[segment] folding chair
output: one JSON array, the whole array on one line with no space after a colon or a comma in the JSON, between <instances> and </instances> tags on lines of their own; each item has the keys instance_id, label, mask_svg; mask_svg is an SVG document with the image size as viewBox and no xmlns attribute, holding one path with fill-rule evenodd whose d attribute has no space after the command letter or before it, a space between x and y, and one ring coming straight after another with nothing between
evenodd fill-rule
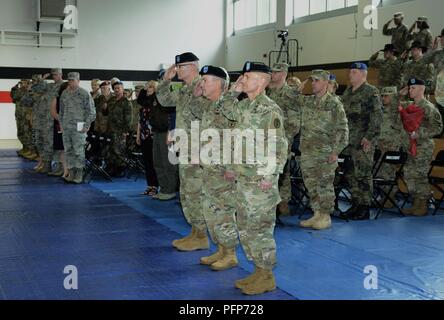
<instances>
[{"instance_id":1,"label":"folding chair","mask_svg":"<svg viewBox=\"0 0 444 320\"><path fill-rule=\"evenodd\" d=\"M390 195L394 188L398 186L398 182L402 175L401 173L408 157L407 153L402 151L388 151L384 153L375 169L373 176L373 189L374 187L373 201L378 209L375 219L377 219L382 212L386 210L384 207L387 201L388 201L397 209L400 214L404 216L401 210L407 200L400 206L396 203L396 199L391 199ZM383 166L389 166L397 170L393 170L394 173L391 179L386 179L380 176L380 171ZM378 196L380 196L382 200L378 200Z\"/></svg>"},{"instance_id":2,"label":"folding chair","mask_svg":"<svg viewBox=\"0 0 444 320\"><path fill-rule=\"evenodd\" d=\"M444 150L440 150L435 159L431 162L431 166L428 173L428 177L429 183L441 193L441 195L438 200L434 195L432 198L433 203L435 207L433 213L434 216L440 208L441 204L444 199L444 187L443 189L444 181L444 174L438 175L438 171L437 173L436 170L441 170L439 171L444 172L443 167L444 169Z\"/></svg>"},{"instance_id":3,"label":"folding chair","mask_svg":"<svg viewBox=\"0 0 444 320\"><path fill-rule=\"evenodd\" d=\"M103 135L99 135L93 132L88 133L85 148L85 160L84 177L84 181L88 181L89 183L94 175L98 175L111 182L113 180L103 167L104 161L102 154L102 149L112 141L109 137Z\"/></svg>"},{"instance_id":4,"label":"folding chair","mask_svg":"<svg viewBox=\"0 0 444 320\"><path fill-rule=\"evenodd\" d=\"M351 196L350 185L347 179L346 180L346 175L350 169L352 164L352 159L350 155L346 155L342 153L338 157L338 166L336 170L335 175L334 188L336 197L335 200L335 209L341 213L343 213L339 208L339 200L351 203Z\"/></svg>"}]
</instances>

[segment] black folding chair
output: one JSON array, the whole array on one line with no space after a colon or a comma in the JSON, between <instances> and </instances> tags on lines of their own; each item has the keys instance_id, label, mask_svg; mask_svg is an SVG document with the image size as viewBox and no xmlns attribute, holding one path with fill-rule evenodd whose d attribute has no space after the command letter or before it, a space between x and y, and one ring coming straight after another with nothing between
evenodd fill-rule
<instances>
[{"instance_id":1,"label":"black folding chair","mask_svg":"<svg viewBox=\"0 0 444 320\"><path fill-rule=\"evenodd\" d=\"M99 135L94 132L88 133L85 148L85 160L84 177L84 181L90 182L93 176L100 176L108 181L112 182L112 178L110 176L103 167L104 165L104 160L102 154L105 147L110 144L111 140L108 136L103 135Z\"/></svg>"},{"instance_id":2,"label":"black folding chair","mask_svg":"<svg viewBox=\"0 0 444 320\"><path fill-rule=\"evenodd\" d=\"M129 180L134 174L136 182L141 174L145 175L145 167L143 162L142 153L140 149L136 143L136 135L127 138L127 143L125 153L123 157L126 166L125 171L126 169L126 176Z\"/></svg>"},{"instance_id":3,"label":"black folding chair","mask_svg":"<svg viewBox=\"0 0 444 320\"><path fill-rule=\"evenodd\" d=\"M387 201L388 201L397 209L400 214L404 216L401 209L405 204L407 199L406 198L401 206L397 205L396 199L392 199L390 195L395 187L398 187L398 182L402 175L402 171L408 157L407 153L402 151L388 151L384 153L374 171L373 178L373 186L374 190L373 197L373 202L378 209L375 219L377 219L382 212L386 210L384 207ZM386 179L380 176L381 168L385 167L388 166L392 168L394 173L391 179ZM377 200L379 196L381 200Z\"/></svg>"},{"instance_id":4,"label":"black folding chair","mask_svg":"<svg viewBox=\"0 0 444 320\"><path fill-rule=\"evenodd\" d=\"M428 173L428 177L429 183L442 194L438 200L434 195L432 198L433 203L435 208L434 207L433 215L436 215L437 211L440 209L442 201L444 200L444 188L442 187L444 184L444 179L442 176L438 176L435 169L444 168L444 150L440 150L435 159L431 162L431 166Z\"/></svg>"},{"instance_id":5,"label":"black folding chair","mask_svg":"<svg viewBox=\"0 0 444 320\"><path fill-rule=\"evenodd\" d=\"M338 157L338 166L335 173L334 188L336 197L335 200L335 209L341 213L343 213L339 207L339 200L346 202L351 203L351 196L350 185L346 177L346 175L349 171L352 165L352 159L350 155L346 155L342 153ZM332 216L337 217L336 214Z\"/></svg>"}]
</instances>

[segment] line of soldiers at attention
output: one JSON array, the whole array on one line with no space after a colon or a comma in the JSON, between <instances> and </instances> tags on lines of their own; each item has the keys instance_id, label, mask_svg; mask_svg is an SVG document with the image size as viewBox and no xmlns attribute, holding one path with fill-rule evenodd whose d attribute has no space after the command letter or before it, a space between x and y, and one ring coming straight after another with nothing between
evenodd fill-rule
<instances>
[{"instance_id":1,"label":"line of soldiers at attention","mask_svg":"<svg viewBox=\"0 0 444 320\"><path fill-rule=\"evenodd\" d=\"M102 81L95 79L91 81L92 92L89 92L80 87L80 74L76 72L68 73L68 81L64 83L61 69L57 68L44 75L33 75L31 80L23 79L11 89L11 97L16 106L16 119L18 140L22 143L23 147L17 154L27 159L39 161L34 168L36 172L53 176L62 177L66 182L75 183L82 183L85 158L85 140L87 133L93 132L110 138L110 144L104 145L98 150L99 158L104 159L108 173L112 176L117 176L122 174L124 166L122 158L127 146L127 140L135 135L137 131L140 106L133 97L133 90L125 89L123 83L115 77L110 81ZM144 87L139 85L135 89L136 97ZM45 81L50 75L54 81L51 83Z\"/></svg>"}]
</instances>

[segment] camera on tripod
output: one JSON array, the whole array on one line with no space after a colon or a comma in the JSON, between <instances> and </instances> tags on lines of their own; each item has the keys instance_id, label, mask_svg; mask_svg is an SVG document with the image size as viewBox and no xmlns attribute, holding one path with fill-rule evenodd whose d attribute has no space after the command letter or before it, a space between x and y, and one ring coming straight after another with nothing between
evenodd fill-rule
<instances>
[{"instance_id":1,"label":"camera on tripod","mask_svg":"<svg viewBox=\"0 0 444 320\"><path fill-rule=\"evenodd\" d=\"M288 30L279 30L276 32L279 32L278 37L279 38L281 39L284 44L286 42L289 35L289 34Z\"/></svg>"}]
</instances>

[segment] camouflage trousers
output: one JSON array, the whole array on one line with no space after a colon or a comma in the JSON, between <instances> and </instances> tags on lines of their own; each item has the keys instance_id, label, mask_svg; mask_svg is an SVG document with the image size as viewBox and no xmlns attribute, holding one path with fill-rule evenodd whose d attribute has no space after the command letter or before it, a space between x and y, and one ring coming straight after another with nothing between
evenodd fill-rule
<instances>
[{"instance_id":1,"label":"camouflage trousers","mask_svg":"<svg viewBox=\"0 0 444 320\"><path fill-rule=\"evenodd\" d=\"M330 214L334 211L335 193L334 187L335 171L337 167L337 162L330 164L326 162L330 154L323 155L315 154L317 155L303 154L300 162L304 183L308 191L310 198L310 204L313 211L322 214ZM317 161L314 159L320 159Z\"/></svg>"},{"instance_id":2,"label":"camouflage trousers","mask_svg":"<svg viewBox=\"0 0 444 320\"><path fill-rule=\"evenodd\" d=\"M24 128L24 133L23 140L22 145L23 143L24 148L32 151L36 149L35 148L33 144L33 137L32 130L33 132L32 125L32 108L25 108L24 115L25 115Z\"/></svg>"},{"instance_id":3,"label":"camouflage trousers","mask_svg":"<svg viewBox=\"0 0 444 320\"><path fill-rule=\"evenodd\" d=\"M235 192L236 183L225 180L224 177L225 169L218 166L205 166L203 169L203 212L207 227L211 238L214 243L219 244L227 248L234 248L238 243L238 236L235 213L236 213Z\"/></svg>"},{"instance_id":4,"label":"camouflage trousers","mask_svg":"<svg viewBox=\"0 0 444 320\"><path fill-rule=\"evenodd\" d=\"M253 261L256 266L264 269L271 270L276 263L276 245L274 237L274 232L276 216L276 206L281 201L278 188L278 175L268 176L265 179L272 182L272 188L266 191L262 191L259 184L265 178L262 176L256 176L250 177L239 175L237 180L236 195L237 225L241 244L248 260Z\"/></svg>"},{"instance_id":5,"label":"camouflage trousers","mask_svg":"<svg viewBox=\"0 0 444 320\"><path fill-rule=\"evenodd\" d=\"M26 127L25 129L26 123L26 109L19 104L16 104L15 115L16 124L17 132L17 137L20 142L24 147L26 143L25 138L26 140Z\"/></svg>"},{"instance_id":6,"label":"camouflage trousers","mask_svg":"<svg viewBox=\"0 0 444 320\"><path fill-rule=\"evenodd\" d=\"M279 182L279 191L282 201L288 202L290 200L292 196L291 187L291 175L290 168L291 150L291 146L289 143L288 152L288 158L287 162L284 167L283 173L280 175Z\"/></svg>"},{"instance_id":7,"label":"camouflage trousers","mask_svg":"<svg viewBox=\"0 0 444 320\"><path fill-rule=\"evenodd\" d=\"M107 148L105 157L108 165L115 167L121 167L125 166L124 156L126 151L126 139L124 138L122 133L111 133L111 143Z\"/></svg>"},{"instance_id":8,"label":"camouflage trousers","mask_svg":"<svg viewBox=\"0 0 444 320\"><path fill-rule=\"evenodd\" d=\"M203 180L202 169L200 165L186 164L180 164L179 167L180 189L180 199L182 208L186 221L192 226L205 233L207 228L203 212L203 199L202 188Z\"/></svg>"},{"instance_id":9,"label":"camouflage trousers","mask_svg":"<svg viewBox=\"0 0 444 320\"><path fill-rule=\"evenodd\" d=\"M85 164L85 151L86 137L86 133L79 132L75 129L68 129L64 128L63 137L63 141L65 152L65 156L67 167L68 169L79 168L83 168Z\"/></svg>"},{"instance_id":10,"label":"camouflage trousers","mask_svg":"<svg viewBox=\"0 0 444 320\"><path fill-rule=\"evenodd\" d=\"M433 146L429 146L425 147L419 146L417 148L417 156L413 157L409 153L407 161L403 169L404 173L404 180L407 184L408 189L410 194L414 197L426 198L428 199L430 195L430 186L428 180L428 172L430 167L430 163L433 157Z\"/></svg>"},{"instance_id":11,"label":"camouflage trousers","mask_svg":"<svg viewBox=\"0 0 444 320\"><path fill-rule=\"evenodd\" d=\"M43 161L50 162L52 161L54 152L53 148L54 134L54 123L53 119L51 119L47 121L46 120L42 128L42 136L43 144L41 147L42 152L41 154L41 158Z\"/></svg>"},{"instance_id":12,"label":"camouflage trousers","mask_svg":"<svg viewBox=\"0 0 444 320\"><path fill-rule=\"evenodd\" d=\"M371 206L373 189L372 172L374 151L373 147L367 154L361 148L357 149L357 148L350 147L343 153L351 156L352 161L350 170L346 174L346 178L350 184L352 196L352 203L354 204Z\"/></svg>"}]
</instances>

